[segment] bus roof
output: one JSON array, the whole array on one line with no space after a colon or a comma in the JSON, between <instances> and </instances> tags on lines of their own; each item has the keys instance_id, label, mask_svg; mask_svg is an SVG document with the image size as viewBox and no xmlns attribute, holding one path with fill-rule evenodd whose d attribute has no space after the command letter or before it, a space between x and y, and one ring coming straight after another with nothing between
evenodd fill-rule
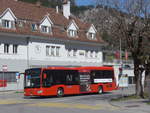
<instances>
[{"instance_id":1,"label":"bus roof","mask_svg":"<svg viewBox=\"0 0 150 113\"><path fill-rule=\"evenodd\" d=\"M108 67L104 66L106 67L101 66L101 67L96 66L93 66L89 67L77 67L74 69L79 69L83 70L81 69L90 70L114 70L114 68L112 67Z\"/></svg>"},{"instance_id":2,"label":"bus roof","mask_svg":"<svg viewBox=\"0 0 150 113\"><path fill-rule=\"evenodd\" d=\"M48 67L46 68L41 68L44 70L49 70L47 69L54 70L76 70L78 69L67 67Z\"/></svg>"},{"instance_id":3,"label":"bus roof","mask_svg":"<svg viewBox=\"0 0 150 113\"><path fill-rule=\"evenodd\" d=\"M114 70L114 68L113 67L99 66L101 67L96 66L92 66L88 67L89 66L85 67L57 67L53 66L55 67L51 66L53 67L48 67L34 68L30 68L26 70L28 70L32 69L30 70L35 69L49 70Z\"/></svg>"}]
</instances>

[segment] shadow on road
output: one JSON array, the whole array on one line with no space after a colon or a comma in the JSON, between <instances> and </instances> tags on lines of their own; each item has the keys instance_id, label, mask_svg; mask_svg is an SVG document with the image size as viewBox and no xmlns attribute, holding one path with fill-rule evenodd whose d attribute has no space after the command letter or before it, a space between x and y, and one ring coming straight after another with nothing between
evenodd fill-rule
<instances>
[{"instance_id":1,"label":"shadow on road","mask_svg":"<svg viewBox=\"0 0 150 113\"><path fill-rule=\"evenodd\" d=\"M24 96L24 99L48 99L53 98L54 99L55 98L59 98L70 97L74 97L81 96L79 97L86 96L86 94L89 98L90 94L91 96L96 95L94 96L99 96L103 97L107 95L111 95L113 93L111 92L105 92L102 94L92 93L91 95L91 93L81 94L68 95L62 96L64 97L50 96L31 96L27 97L29 96Z\"/></svg>"}]
</instances>

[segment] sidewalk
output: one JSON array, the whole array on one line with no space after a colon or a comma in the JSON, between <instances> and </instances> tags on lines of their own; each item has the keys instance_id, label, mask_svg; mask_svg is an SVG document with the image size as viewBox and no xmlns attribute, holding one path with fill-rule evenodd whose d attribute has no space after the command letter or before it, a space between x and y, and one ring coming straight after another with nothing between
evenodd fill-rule
<instances>
[{"instance_id":1,"label":"sidewalk","mask_svg":"<svg viewBox=\"0 0 150 113\"><path fill-rule=\"evenodd\" d=\"M150 113L150 105L149 105L146 103L150 100L146 99L130 99L132 100L118 101L111 101L110 103L112 106L119 107L119 108L128 110L128 109L137 111L141 113Z\"/></svg>"},{"instance_id":2,"label":"sidewalk","mask_svg":"<svg viewBox=\"0 0 150 113\"><path fill-rule=\"evenodd\" d=\"M111 101L111 99L109 103L113 106L118 107L122 109L128 110L131 109L129 110L134 110L135 112L135 113L139 112L137 113L150 113L150 105L146 104L149 102L150 102L150 100L148 99L132 99L128 100L123 100ZM115 98L115 99L120 97L127 96L135 94L135 89L134 85L127 88L123 89L116 90L118 91L113 92L115 96L111 98Z\"/></svg>"}]
</instances>

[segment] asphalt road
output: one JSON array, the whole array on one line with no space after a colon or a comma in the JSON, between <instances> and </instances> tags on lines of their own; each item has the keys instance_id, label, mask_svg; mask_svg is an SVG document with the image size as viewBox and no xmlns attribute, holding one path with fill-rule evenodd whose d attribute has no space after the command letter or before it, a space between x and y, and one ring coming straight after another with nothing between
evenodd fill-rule
<instances>
[{"instance_id":1,"label":"asphalt road","mask_svg":"<svg viewBox=\"0 0 150 113\"><path fill-rule=\"evenodd\" d=\"M126 109L113 105L112 104L109 100L113 97L117 96L118 93L112 92L114 93L106 93L101 95L97 94L83 95L67 96L60 98L55 97L41 98L24 98L23 94L21 93L15 93L4 92L0 93L0 113L136 113L141 113L141 111L138 111L138 107L137 109L131 109L126 108Z\"/></svg>"}]
</instances>

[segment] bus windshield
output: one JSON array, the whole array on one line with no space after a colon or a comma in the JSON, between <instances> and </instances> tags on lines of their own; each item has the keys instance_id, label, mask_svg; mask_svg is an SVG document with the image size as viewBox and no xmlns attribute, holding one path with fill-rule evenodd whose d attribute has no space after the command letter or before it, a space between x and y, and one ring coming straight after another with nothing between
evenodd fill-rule
<instances>
[{"instance_id":1,"label":"bus windshield","mask_svg":"<svg viewBox=\"0 0 150 113\"><path fill-rule=\"evenodd\" d=\"M40 86L40 77L41 69L29 69L25 71L25 88L39 88Z\"/></svg>"}]
</instances>

